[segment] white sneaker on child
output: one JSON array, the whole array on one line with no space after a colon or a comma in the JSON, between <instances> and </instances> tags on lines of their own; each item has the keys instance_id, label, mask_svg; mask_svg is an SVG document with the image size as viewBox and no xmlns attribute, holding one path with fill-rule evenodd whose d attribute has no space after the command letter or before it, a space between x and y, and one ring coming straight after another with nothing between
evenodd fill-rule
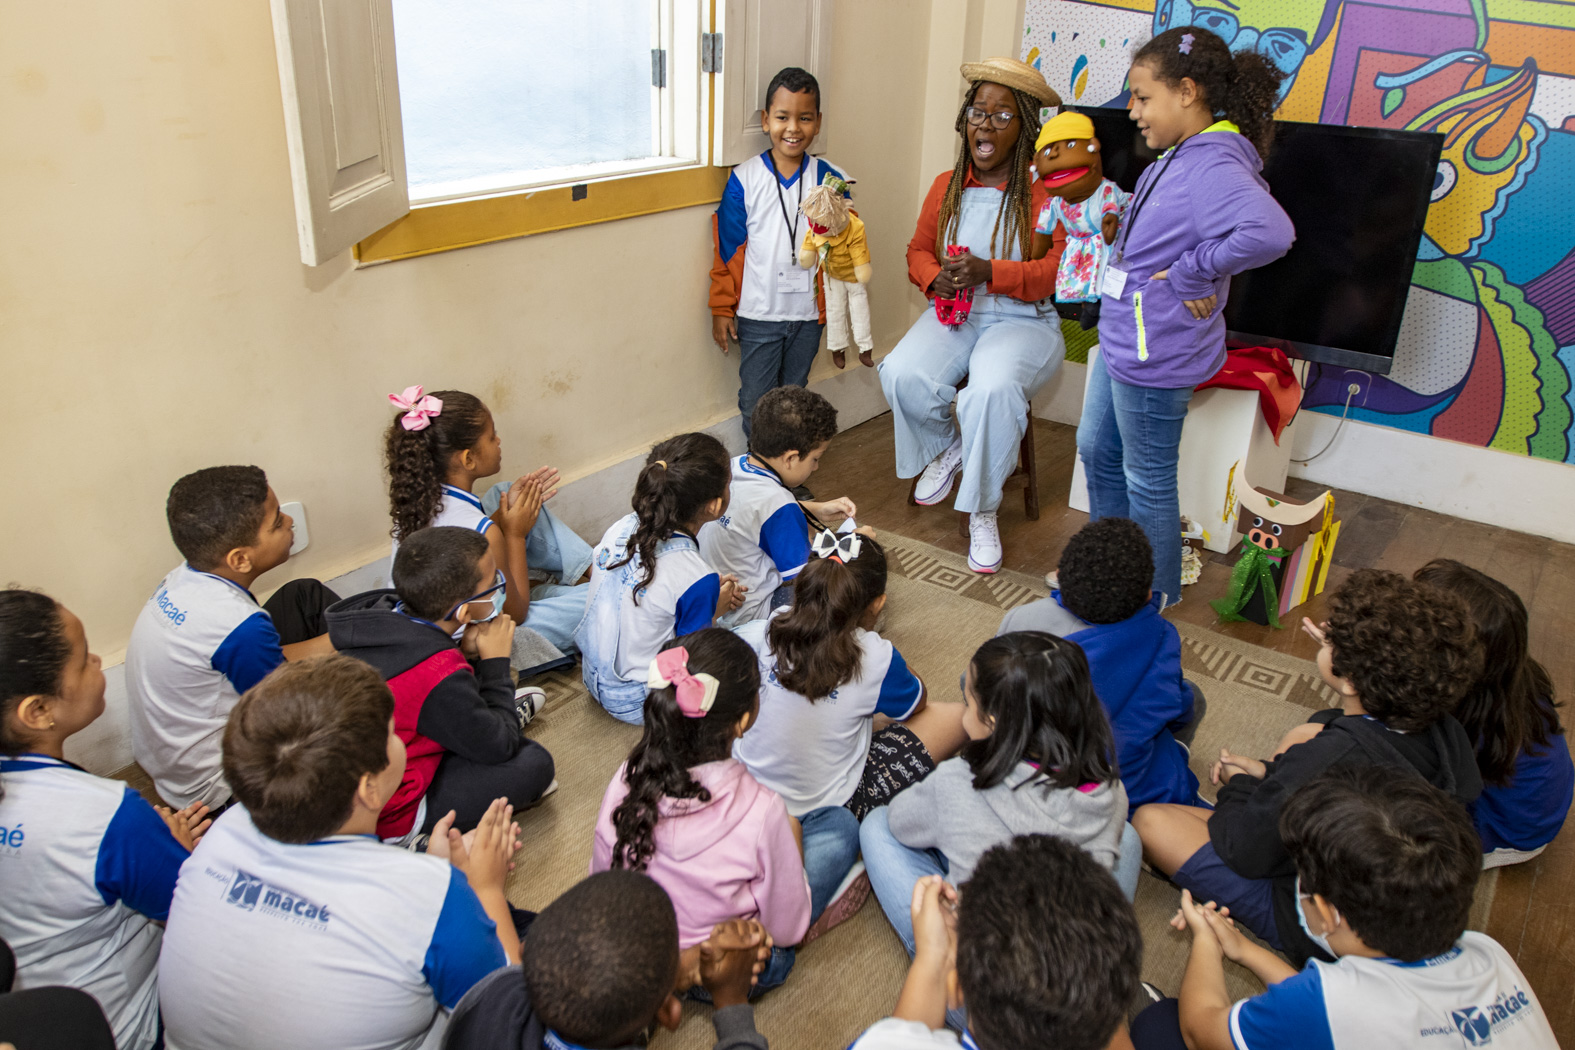
<instances>
[{"instance_id":1,"label":"white sneaker on child","mask_svg":"<svg viewBox=\"0 0 1575 1050\"><path fill-rule=\"evenodd\" d=\"M1004 559L996 512L977 512L971 514L969 522L970 544L968 563L970 569L978 573L988 574L998 572Z\"/></svg>"},{"instance_id":2,"label":"white sneaker on child","mask_svg":"<svg viewBox=\"0 0 1575 1050\"><path fill-rule=\"evenodd\" d=\"M954 479L962 464L962 442L960 436L924 469L915 487L913 497L916 503L922 505L933 505L945 499L950 493Z\"/></svg>"}]
</instances>

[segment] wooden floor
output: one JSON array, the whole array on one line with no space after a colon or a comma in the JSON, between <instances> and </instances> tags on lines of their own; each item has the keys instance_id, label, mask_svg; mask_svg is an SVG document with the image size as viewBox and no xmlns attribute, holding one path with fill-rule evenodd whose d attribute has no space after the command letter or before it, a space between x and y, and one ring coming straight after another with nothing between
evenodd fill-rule
<instances>
[{"instance_id":1,"label":"wooden floor","mask_svg":"<svg viewBox=\"0 0 1575 1050\"><path fill-rule=\"evenodd\" d=\"M1408 574L1434 557L1450 557L1478 568L1516 589L1530 611L1531 652L1551 673L1558 695L1568 703L1575 690L1575 546L1336 489L1336 511L1344 522L1334 556L1328 591L1357 568L1376 567ZM1502 870L1488 931L1516 957L1548 1013L1562 1045L1575 1045L1575 828L1573 821L1543 855L1530 863ZM907 502L909 483L895 478L891 418L884 414L836 437L810 484L819 499L850 495L859 506L858 522L962 553L967 549L950 506L918 507ZM1021 479L1009 481L999 518L1007 568L1039 574L1054 568L1064 542L1088 520L1066 504L1075 457L1075 431L1067 426L1035 420L1041 514L1037 522L1025 519ZM1302 631L1243 624L1218 625L1207 601L1224 595L1234 557L1215 554L1206 559L1202 580L1184 590L1183 602L1167 615L1281 652L1313 660L1317 647ZM1308 499L1321 489L1292 479L1288 494ZM1307 616L1323 618L1323 596L1301 608ZM1575 720L1575 711L1567 707L1562 716L1567 729Z\"/></svg>"}]
</instances>

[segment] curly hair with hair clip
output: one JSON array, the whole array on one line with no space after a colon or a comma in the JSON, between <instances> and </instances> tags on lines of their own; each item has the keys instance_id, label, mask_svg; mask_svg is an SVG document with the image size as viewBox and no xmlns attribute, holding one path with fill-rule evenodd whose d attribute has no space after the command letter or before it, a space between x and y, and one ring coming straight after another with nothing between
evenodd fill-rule
<instances>
[{"instance_id":1,"label":"curly hair with hair clip","mask_svg":"<svg viewBox=\"0 0 1575 1050\"><path fill-rule=\"evenodd\" d=\"M1261 53L1250 48L1234 53L1219 36L1199 26L1176 26L1154 37L1136 51L1132 64L1144 63L1157 78L1176 88L1183 79L1191 79L1214 114L1235 123L1261 156L1267 158L1274 134L1274 114L1280 104L1279 89L1286 76Z\"/></svg>"},{"instance_id":2,"label":"curly hair with hair clip","mask_svg":"<svg viewBox=\"0 0 1575 1050\"><path fill-rule=\"evenodd\" d=\"M492 417L486 405L473 395L461 391L441 390L429 395L443 402L441 412L429 417L429 426L419 430L407 430L400 423L403 412L392 420L385 436L385 465L389 478L389 497L392 522L391 535L398 541L432 524L438 513L443 497L442 489L454 455L473 448L479 443Z\"/></svg>"},{"instance_id":3,"label":"curly hair with hair clip","mask_svg":"<svg viewBox=\"0 0 1575 1050\"><path fill-rule=\"evenodd\" d=\"M813 558L799 574L793 586L793 602L788 610L772 618L766 634L776 662L777 679L782 687L815 702L856 677L862 669L863 653L856 632L868 608L886 593L888 567L883 548L871 537L861 536L858 556L845 563L838 557Z\"/></svg>"},{"instance_id":4,"label":"curly hair with hair clip","mask_svg":"<svg viewBox=\"0 0 1575 1050\"><path fill-rule=\"evenodd\" d=\"M1030 259L1035 216L1032 209L1034 173L1031 165L1041 125L1039 100L1018 89L1009 87L1019 121L1019 132L1009 163L1009 172L1002 201L992 233L988 257L995 258L998 250L1004 253L1015 240L1022 260ZM972 106L980 86L990 81L972 82L953 125L962 138L956 162L938 211L936 249L937 257L944 257L946 248L956 237L964 184L971 168L966 111Z\"/></svg>"},{"instance_id":5,"label":"curly hair with hair clip","mask_svg":"<svg viewBox=\"0 0 1575 1050\"><path fill-rule=\"evenodd\" d=\"M725 497L732 474L726 448L715 438L702 433L686 433L661 442L652 449L638 478L630 505L638 518L638 527L630 538L623 558L607 566L610 570L639 559L641 576L634 590L634 603L638 604L640 592L651 584L656 575L656 554L658 545L677 531L687 530L710 502Z\"/></svg>"},{"instance_id":6,"label":"curly hair with hair clip","mask_svg":"<svg viewBox=\"0 0 1575 1050\"><path fill-rule=\"evenodd\" d=\"M1544 749L1562 732L1552 677L1529 653L1529 617L1524 603L1514 591L1501 582L1473 568L1451 559L1435 559L1413 573L1414 581L1454 595L1465 602L1484 649L1484 665L1479 679L1468 689L1453 712L1477 748L1477 765L1486 783L1505 787L1511 781L1519 755L1529 747Z\"/></svg>"},{"instance_id":7,"label":"curly hair with hair clip","mask_svg":"<svg viewBox=\"0 0 1575 1050\"><path fill-rule=\"evenodd\" d=\"M1331 648L1331 673L1352 683L1366 712L1392 729L1406 733L1424 729L1448 715L1481 674L1484 656L1467 608L1459 598L1412 581L1396 573L1363 568L1353 573L1330 597L1326 636Z\"/></svg>"},{"instance_id":8,"label":"curly hair with hair clip","mask_svg":"<svg viewBox=\"0 0 1575 1050\"><path fill-rule=\"evenodd\" d=\"M739 721L757 712L760 681L759 663L753 649L733 632L719 628L705 628L668 643L662 651L682 646L687 652L687 671L692 675L709 674L719 682L713 706L701 717L690 718L679 708L675 686L651 690L645 699L643 736L629 755L623 774L629 791L611 814L615 835L611 867L644 872L655 852L655 831L663 799L710 801L711 795L690 773L692 767L729 758Z\"/></svg>"}]
</instances>

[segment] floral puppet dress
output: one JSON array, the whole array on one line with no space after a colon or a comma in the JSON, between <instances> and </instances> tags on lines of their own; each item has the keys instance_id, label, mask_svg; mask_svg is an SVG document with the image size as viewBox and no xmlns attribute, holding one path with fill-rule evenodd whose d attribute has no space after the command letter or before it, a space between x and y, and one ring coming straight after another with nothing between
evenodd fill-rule
<instances>
[{"instance_id":1,"label":"floral puppet dress","mask_svg":"<svg viewBox=\"0 0 1575 1050\"><path fill-rule=\"evenodd\" d=\"M1036 232L1047 236L1053 233L1057 221L1065 227L1068 236L1057 274L1056 300L1063 303L1096 302L1100 300L1100 284L1109 250L1103 239L1102 222L1108 213L1122 217L1132 196L1105 178L1090 196L1080 203L1070 203L1059 197L1050 197L1039 214Z\"/></svg>"}]
</instances>

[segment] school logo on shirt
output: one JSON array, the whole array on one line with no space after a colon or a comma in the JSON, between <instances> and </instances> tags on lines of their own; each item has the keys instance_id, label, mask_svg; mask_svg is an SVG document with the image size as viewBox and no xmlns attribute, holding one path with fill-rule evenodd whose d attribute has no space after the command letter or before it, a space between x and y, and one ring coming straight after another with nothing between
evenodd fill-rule
<instances>
[{"instance_id":1,"label":"school logo on shirt","mask_svg":"<svg viewBox=\"0 0 1575 1050\"><path fill-rule=\"evenodd\" d=\"M1529 1007L1530 1001L1527 993L1518 988L1500 995L1493 1003L1485 1007L1469 1006L1451 1011L1451 1019L1468 1045L1473 1047L1490 1045L1495 1033L1519 1020L1521 1011Z\"/></svg>"},{"instance_id":2,"label":"school logo on shirt","mask_svg":"<svg viewBox=\"0 0 1575 1050\"><path fill-rule=\"evenodd\" d=\"M328 906L315 903L268 883L264 880L238 868L225 894L225 902L244 910L289 919L297 924L318 928L326 927L330 919Z\"/></svg>"}]
</instances>

